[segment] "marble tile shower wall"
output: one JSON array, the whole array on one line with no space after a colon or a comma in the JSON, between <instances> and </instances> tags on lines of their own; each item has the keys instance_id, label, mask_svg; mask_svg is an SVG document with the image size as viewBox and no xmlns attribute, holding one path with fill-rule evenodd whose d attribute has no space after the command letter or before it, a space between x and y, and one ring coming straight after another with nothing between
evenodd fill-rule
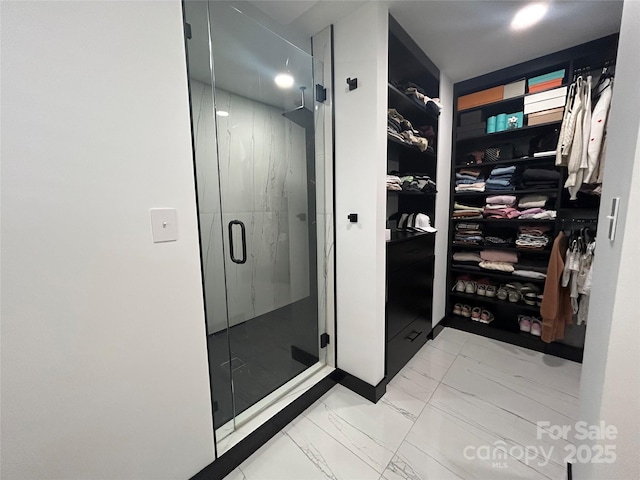
<instances>
[{"instance_id":1,"label":"marble tile shower wall","mask_svg":"<svg viewBox=\"0 0 640 480\"><path fill-rule=\"evenodd\" d=\"M309 295L309 255L305 130L283 117L280 109L218 89L215 93L219 110L229 111L229 117L218 117L218 139L216 135L211 87L200 82L191 81L199 204L209 333L226 328L227 306L231 326L292 303ZM234 218L245 222L247 238L247 264L237 265L229 261L223 264L224 255L229 255L227 225ZM219 180L222 190L222 213L220 207ZM225 302L225 274L226 278L227 298Z\"/></svg>"}]
</instances>

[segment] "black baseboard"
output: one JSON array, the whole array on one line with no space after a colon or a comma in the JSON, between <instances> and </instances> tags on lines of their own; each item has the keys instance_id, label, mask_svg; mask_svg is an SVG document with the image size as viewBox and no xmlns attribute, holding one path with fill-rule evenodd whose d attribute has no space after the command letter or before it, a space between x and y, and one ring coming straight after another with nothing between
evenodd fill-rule
<instances>
[{"instance_id":1,"label":"black baseboard","mask_svg":"<svg viewBox=\"0 0 640 480\"><path fill-rule=\"evenodd\" d=\"M318 356L312 354L307 352L300 348L294 345L290 345L291 353L291 358L304 365L310 367L316 364L319 360Z\"/></svg>"},{"instance_id":2,"label":"black baseboard","mask_svg":"<svg viewBox=\"0 0 640 480\"><path fill-rule=\"evenodd\" d=\"M376 404L380 398L386 393L386 385L388 382L383 379L380 383L375 386L371 385L364 381L350 374L339 369L337 369L331 374L337 382L342 385L368 400Z\"/></svg>"},{"instance_id":3,"label":"black baseboard","mask_svg":"<svg viewBox=\"0 0 640 480\"><path fill-rule=\"evenodd\" d=\"M445 328L445 322L446 317L443 317L438 324L434 326L430 335L430 339L432 340L436 338Z\"/></svg>"},{"instance_id":4,"label":"black baseboard","mask_svg":"<svg viewBox=\"0 0 640 480\"><path fill-rule=\"evenodd\" d=\"M337 383L332 373L319 382L270 419L212 463L193 476L191 480L218 480L222 479L279 432L288 424L329 390Z\"/></svg>"},{"instance_id":5,"label":"black baseboard","mask_svg":"<svg viewBox=\"0 0 640 480\"><path fill-rule=\"evenodd\" d=\"M572 465L571 463L567 463L567 478L568 480L572 480L573 479L572 474Z\"/></svg>"}]
</instances>

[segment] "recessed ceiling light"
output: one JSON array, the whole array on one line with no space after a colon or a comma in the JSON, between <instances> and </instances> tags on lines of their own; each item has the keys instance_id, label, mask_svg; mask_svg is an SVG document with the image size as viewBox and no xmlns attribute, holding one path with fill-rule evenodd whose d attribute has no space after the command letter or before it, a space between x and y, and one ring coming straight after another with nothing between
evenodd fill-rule
<instances>
[{"instance_id":1,"label":"recessed ceiling light","mask_svg":"<svg viewBox=\"0 0 640 480\"><path fill-rule=\"evenodd\" d=\"M274 80L276 84L279 88L287 89L292 87L294 83L294 78L289 74L285 73L281 73L276 76Z\"/></svg>"},{"instance_id":2,"label":"recessed ceiling light","mask_svg":"<svg viewBox=\"0 0 640 480\"><path fill-rule=\"evenodd\" d=\"M220 110L217 110L216 113L216 115L221 117L225 117L229 116L229 112Z\"/></svg>"},{"instance_id":3,"label":"recessed ceiling light","mask_svg":"<svg viewBox=\"0 0 640 480\"><path fill-rule=\"evenodd\" d=\"M540 21L545 15L548 9L548 4L544 3L533 3L521 8L514 17L511 23L511 28L514 30L521 30L530 27Z\"/></svg>"}]
</instances>

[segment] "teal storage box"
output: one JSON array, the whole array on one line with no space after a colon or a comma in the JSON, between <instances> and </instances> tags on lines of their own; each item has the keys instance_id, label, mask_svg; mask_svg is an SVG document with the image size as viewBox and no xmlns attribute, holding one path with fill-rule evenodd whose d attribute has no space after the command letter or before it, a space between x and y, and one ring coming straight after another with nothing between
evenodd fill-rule
<instances>
[{"instance_id":1,"label":"teal storage box","mask_svg":"<svg viewBox=\"0 0 640 480\"><path fill-rule=\"evenodd\" d=\"M503 131L507 129L507 116L506 112L501 114L497 115L496 124L496 132L498 132Z\"/></svg>"},{"instance_id":2,"label":"teal storage box","mask_svg":"<svg viewBox=\"0 0 640 480\"><path fill-rule=\"evenodd\" d=\"M492 133L496 132L496 116L492 116L487 119L487 133Z\"/></svg>"},{"instance_id":3,"label":"teal storage box","mask_svg":"<svg viewBox=\"0 0 640 480\"><path fill-rule=\"evenodd\" d=\"M518 112L507 114L506 125L506 129L514 129L523 127L524 119L524 114L521 110L520 112Z\"/></svg>"},{"instance_id":4,"label":"teal storage box","mask_svg":"<svg viewBox=\"0 0 640 480\"><path fill-rule=\"evenodd\" d=\"M530 78L527 82L529 86L535 85L541 83L560 78L564 78L565 72L564 68L563 70L559 70L545 74Z\"/></svg>"}]
</instances>

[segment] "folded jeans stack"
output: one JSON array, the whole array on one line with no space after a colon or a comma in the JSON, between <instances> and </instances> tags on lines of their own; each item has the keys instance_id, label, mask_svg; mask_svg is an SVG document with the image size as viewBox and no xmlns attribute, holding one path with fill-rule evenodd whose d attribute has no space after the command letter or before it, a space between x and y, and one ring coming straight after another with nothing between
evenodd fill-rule
<instances>
[{"instance_id":1,"label":"folded jeans stack","mask_svg":"<svg viewBox=\"0 0 640 480\"><path fill-rule=\"evenodd\" d=\"M515 166L497 166L491 171L490 175L485 184L486 190L499 191L513 191L517 183L517 170Z\"/></svg>"},{"instance_id":2,"label":"folded jeans stack","mask_svg":"<svg viewBox=\"0 0 640 480\"><path fill-rule=\"evenodd\" d=\"M463 245L481 245L483 241L483 232L480 225L476 223L471 223L461 222L456 225L453 242L454 244Z\"/></svg>"}]
</instances>

